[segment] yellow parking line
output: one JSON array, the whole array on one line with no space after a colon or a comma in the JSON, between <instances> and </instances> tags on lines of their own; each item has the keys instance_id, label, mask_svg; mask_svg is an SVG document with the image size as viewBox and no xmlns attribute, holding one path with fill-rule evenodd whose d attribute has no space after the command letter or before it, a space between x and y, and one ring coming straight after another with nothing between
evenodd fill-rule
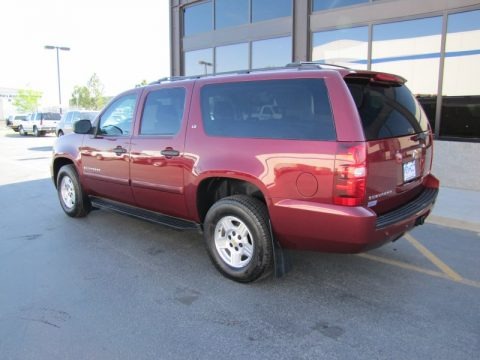
<instances>
[{"instance_id":1,"label":"yellow parking line","mask_svg":"<svg viewBox=\"0 0 480 360\"><path fill-rule=\"evenodd\" d=\"M401 268L418 272L433 276L442 278L447 279L451 279L447 275L441 272L426 269L413 265L396 260L384 258L379 256L374 255L365 253L360 253L362 254L357 254L357 256L386 264L396 266Z\"/></svg>"},{"instance_id":2,"label":"yellow parking line","mask_svg":"<svg viewBox=\"0 0 480 360\"><path fill-rule=\"evenodd\" d=\"M409 242L423 255L437 267L446 275L453 281L461 282L464 279L459 274L452 269L446 264L437 257L429 250L418 241L409 234L404 235L405 239Z\"/></svg>"},{"instance_id":3,"label":"yellow parking line","mask_svg":"<svg viewBox=\"0 0 480 360\"><path fill-rule=\"evenodd\" d=\"M415 266L410 264L395 260L381 257L370 254L364 253L355 255L369 260L370 260L386 264L421 273L440 278L453 281L465 285L477 288L480 288L480 282L467 279L461 278L461 280L454 280L446 274L442 272L430 270Z\"/></svg>"}]
</instances>

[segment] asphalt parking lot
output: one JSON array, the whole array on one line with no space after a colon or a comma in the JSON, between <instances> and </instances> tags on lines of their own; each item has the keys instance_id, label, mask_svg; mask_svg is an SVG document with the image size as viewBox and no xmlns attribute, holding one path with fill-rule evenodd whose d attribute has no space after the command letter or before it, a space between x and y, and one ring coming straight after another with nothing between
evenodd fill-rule
<instances>
[{"instance_id":1,"label":"asphalt parking lot","mask_svg":"<svg viewBox=\"0 0 480 360\"><path fill-rule=\"evenodd\" d=\"M0 359L367 359L478 359L480 346L480 233L426 223L398 241L360 256L288 251L293 270L281 279L270 278L248 285L241 285L223 278L210 263L198 233L175 231L128 217L99 210L82 219L72 219L63 214L49 174L49 161L54 137L21 137L0 125Z\"/></svg>"}]
</instances>

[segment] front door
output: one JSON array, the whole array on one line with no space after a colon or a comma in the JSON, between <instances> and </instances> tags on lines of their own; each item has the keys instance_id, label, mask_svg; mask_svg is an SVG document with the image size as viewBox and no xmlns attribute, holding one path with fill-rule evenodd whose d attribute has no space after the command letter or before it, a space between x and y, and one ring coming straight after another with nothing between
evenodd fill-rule
<instances>
[{"instance_id":1,"label":"front door","mask_svg":"<svg viewBox=\"0 0 480 360\"><path fill-rule=\"evenodd\" d=\"M133 204L133 197L130 185L129 169L131 137L138 95L138 91L134 91L121 96L109 105L100 116L93 136L86 136L80 151L85 182L92 194L118 201Z\"/></svg>"},{"instance_id":2,"label":"front door","mask_svg":"<svg viewBox=\"0 0 480 360\"><path fill-rule=\"evenodd\" d=\"M161 88L154 88L144 92L140 103L144 103L142 117L131 143L131 184L136 203L140 207L170 215L182 217L186 216L186 206L184 196L184 171L187 160L184 155L184 144L187 115L185 109L189 102L186 98L187 90L183 87Z\"/></svg>"}]
</instances>

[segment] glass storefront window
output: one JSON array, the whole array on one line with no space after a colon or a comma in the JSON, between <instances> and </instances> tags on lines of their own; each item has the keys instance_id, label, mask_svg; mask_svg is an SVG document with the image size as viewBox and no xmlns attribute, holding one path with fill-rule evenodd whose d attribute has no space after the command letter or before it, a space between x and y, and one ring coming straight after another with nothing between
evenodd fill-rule
<instances>
[{"instance_id":1,"label":"glass storefront window","mask_svg":"<svg viewBox=\"0 0 480 360\"><path fill-rule=\"evenodd\" d=\"M354 5L362 3L367 3L370 1L368 0L314 0L313 3L313 11L319 11L340 7L342 7Z\"/></svg>"},{"instance_id":2,"label":"glass storefront window","mask_svg":"<svg viewBox=\"0 0 480 360\"><path fill-rule=\"evenodd\" d=\"M249 22L249 0L215 0L215 29L220 29L245 24Z\"/></svg>"},{"instance_id":3,"label":"glass storefront window","mask_svg":"<svg viewBox=\"0 0 480 360\"><path fill-rule=\"evenodd\" d=\"M435 111L437 99L441 44L442 22L442 16L375 25L373 27L372 57L371 62L372 70L397 74L407 79L407 86L417 97L424 107L434 129Z\"/></svg>"},{"instance_id":4,"label":"glass storefront window","mask_svg":"<svg viewBox=\"0 0 480 360\"><path fill-rule=\"evenodd\" d=\"M480 38L480 10L449 15L448 19L443 87L442 109L440 131L440 136L449 137L475 138L480 139Z\"/></svg>"},{"instance_id":5,"label":"glass storefront window","mask_svg":"<svg viewBox=\"0 0 480 360\"><path fill-rule=\"evenodd\" d=\"M249 51L248 47L248 43L241 43L232 45L217 47L216 50L216 57L215 72L217 73L248 69L249 66L248 61L248 55Z\"/></svg>"},{"instance_id":6,"label":"glass storefront window","mask_svg":"<svg viewBox=\"0 0 480 360\"><path fill-rule=\"evenodd\" d=\"M201 75L213 74L213 49L204 49L186 52L184 54L184 62L185 70L184 72L186 76Z\"/></svg>"},{"instance_id":7,"label":"glass storefront window","mask_svg":"<svg viewBox=\"0 0 480 360\"><path fill-rule=\"evenodd\" d=\"M255 69L273 67L284 66L292 61L292 38L289 36L279 38L256 41L252 42L252 68Z\"/></svg>"},{"instance_id":8,"label":"glass storefront window","mask_svg":"<svg viewBox=\"0 0 480 360\"><path fill-rule=\"evenodd\" d=\"M213 7L211 1L199 4L186 7L184 13L184 36L188 36L196 34L205 32L209 32L213 30Z\"/></svg>"},{"instance_id":9,"label":"glass storefront window","mask_svg":"<svg viewBox=\"0 0 480 360\"><path fill-rule=\"evenodd\" d=\"M264 0L252 0L252 22L255 22L267 20L275 18L290 16L292 15L292 0L276 0L274 6L272 6L272 3Z\"/></svg>"},{"instance_id":10,"label":"glass storefront window","mask_svg":"<svg viewBox=\"0 0 480 360\"><path fill-rule=\"evenodd\" d=\"M313 34L312 60L327 63L350 67L357 69L367 69L368 49L368 26L359 27L344 29L318 32Z\"/></svg>"}]
</instances>

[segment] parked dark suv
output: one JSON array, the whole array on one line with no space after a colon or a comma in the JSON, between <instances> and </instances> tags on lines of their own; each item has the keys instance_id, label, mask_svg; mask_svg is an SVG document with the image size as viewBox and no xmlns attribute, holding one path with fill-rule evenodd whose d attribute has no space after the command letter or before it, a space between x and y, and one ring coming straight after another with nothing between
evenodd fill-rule
<instances>
[{"instance_id":1,"label":"parked dark suv","mask_svg":"<svg viewBox=\"0 0 480 360\"><path fill-rule=\"evenodd\" d=\"M438 193L439 182L430 172L432 161L432 136L425 114L401 77L389 74L306 64L294 64L281 69L193 78L167 79L142 88L133 89L118 96L101 112L93 125L88 120L75 123L73 136L59 138L54 147L52 175L64 211L71 217L85 216L93 206L117 211L182 229L201 229L208 252L214 264L223 275L240 282L249 282L269 273L281 252L280 247L346 253L365 251L397 239L416 225L422 224L430 212Z\"/></svg>"}]
</instances>

